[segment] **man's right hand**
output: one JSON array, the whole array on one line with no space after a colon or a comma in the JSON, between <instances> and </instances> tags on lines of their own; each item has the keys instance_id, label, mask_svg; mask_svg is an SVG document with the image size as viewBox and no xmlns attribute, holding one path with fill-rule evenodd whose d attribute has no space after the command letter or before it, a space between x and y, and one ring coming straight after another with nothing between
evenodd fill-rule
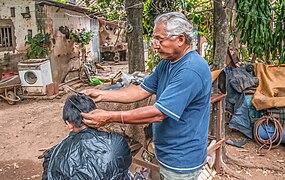
<instances>
[{"instance_id":1,"label":"man's right hand","mask_svg":"<svg viewBox=\"0 0 285 180\"><path fill-rule=\"evenodd\" d=\"M80 92L86 95L91 97L95 103L98 102L102 101L102 90L99 90L94 88L92 89L87 89Z\"/></svg>"}]
</instances>

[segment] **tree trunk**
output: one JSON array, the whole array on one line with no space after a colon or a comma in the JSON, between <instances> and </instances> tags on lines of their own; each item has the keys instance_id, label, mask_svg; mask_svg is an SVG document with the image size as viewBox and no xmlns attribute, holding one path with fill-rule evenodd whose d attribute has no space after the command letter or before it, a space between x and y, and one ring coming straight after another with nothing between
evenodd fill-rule
<instances>
[{"instance_id":1,"label":"tree trunk","mask_svg":"<svg viewBox=\"0 0 285 180\"><path fill-rule=\"evenodd\" d=\"M233 38L232 43L230 44L228 53L229 57L226 63L228 66L228 64L233 67L236 67L236 64L240 62L238 52L239 47L240 33L237 33ZM237 31L236 30L236 23L235 25L237 15L236 11L232 10L237 8L236 5L236 1L234 0L228 0L226 8L227 8L227 15L228 17L231 21L231 28L230 26L231 32Z\"/></svg>"},{"instance_id":2,"label":"tree trunk","mask_svg":"<svg viewBox=\"0 0 285 180\"><path fill-rule=\"evenodd\" d=\"M226 60L228 45L228 36L229 38L228 31L228 25L226 12L223 6L222 0L218 0L214 1L214 48L215 46L214 55L214 70L224 68Z\"/></svg>"},{"instance_id":3,"label":"tree trunk","mask_svg":"<svg viewBox=\"0 0 285 180\"><path fill-rule=\"evenodd\" d=\"M226 11L224 7L223 9L223 5L222 0L215 0L214 3L214 53L213 70L222 69L225 67L226 60L228 48L228 25ZM219 108L216 103L214 103L212 109L211 119L210 124L210 128L209 130L212 135L215 134L217 130L215 125L217 120L217 118L213 118L213 117L217 117L217 108ZM215 94L219 93L218 87L218 83L216 80L213 85L213 93ZM221 119L222 118L223 123L225 118L224 113L223 112ZM224 129L223 132L221 133L224 133ZM224 107L224 102L223 105Z\"/></svg>"},{"instance_id":4,"label":"tree trunk","mask_svg":"<svg viewBox=\"0 0 285 180\"><path fill-rule=\"evenodd\" d=\"M129 74L130 73L132 73L136 71L145 71L144 55L143 36L142 16L143 14L143 1L141 0L126 0L126 3L125 3L128 22L133 28L131 32L128 32L127 36L128 50Z\"/></svg>"}]
</instances>

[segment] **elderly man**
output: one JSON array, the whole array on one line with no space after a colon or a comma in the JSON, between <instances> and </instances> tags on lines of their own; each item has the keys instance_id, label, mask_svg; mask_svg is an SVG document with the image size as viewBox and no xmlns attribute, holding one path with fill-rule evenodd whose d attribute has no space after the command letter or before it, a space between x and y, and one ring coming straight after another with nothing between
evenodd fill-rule
<instances>
[{"instance_id":1,"label":"elderly man","mask_svg":"<svg viewBox=\"0 0 285 180\"><path fill-rule=\"evenodd\" d=\"M146 98L154 94L156 95L156 104L127 111L106 111L98 109L88 113L82 113L86 125L94 127L99 127L111 122L135 124L146 123L153 123L153 136L155 148L155 155L160 164L160 169L161 179L167 179L172 180L177 179L182 180L197 179L198 175L206 160L207 154L207 140L210 109L211 83L211 74L207 63L192 47L193 27L182 13L178 12L170 12L156 17L153 38L153 47L157 50L160 55L161 59L154 72L148 77L144 81L140 86L132 86L119 90L105 91L94 89L89 89L82 92L91 96L95 102L105 101L106 102L114 102L129 103L138 101Z\"/></svg>"}]
</instances>

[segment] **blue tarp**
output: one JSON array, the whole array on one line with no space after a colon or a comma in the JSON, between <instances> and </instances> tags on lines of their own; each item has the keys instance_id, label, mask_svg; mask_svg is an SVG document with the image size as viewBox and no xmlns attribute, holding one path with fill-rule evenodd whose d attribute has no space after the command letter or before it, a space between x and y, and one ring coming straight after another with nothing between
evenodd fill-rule
<instances>
[{"instance_id":1,"label":"blue tarp","mask_svg":"<svg viewBox=\"0 0 285 180\"><path fill-rule=\"evenodd\" d=\"M252 101L252 96L245 96L244 100L241 106L237 108L233 115L232 114L232 118L229 123L229 128L235 129L239 131L248 137L252 139L253 139L252 133L253 125L254 127L254 123L259 117L260 119L260 112L255 110L256 109L252 106L251 99Z\"/></svg>"}]
</instances>

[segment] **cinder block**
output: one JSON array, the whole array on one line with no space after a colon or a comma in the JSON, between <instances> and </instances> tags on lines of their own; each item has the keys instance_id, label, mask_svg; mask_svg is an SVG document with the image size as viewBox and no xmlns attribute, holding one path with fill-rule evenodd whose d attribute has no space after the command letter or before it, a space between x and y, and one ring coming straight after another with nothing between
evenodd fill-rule
<instances>
[{"instance_id":1,"label":"cinder block","mask_svg":"<svg viewBox=\"0 0 285 180\"><path fill-rule=\"evenodd\" d=\"M51 84L47 84L46 87L46 92L47 96L51 96L55 94L55 87L54 83L49 83Z\"/></svg>"}]
</instances>

